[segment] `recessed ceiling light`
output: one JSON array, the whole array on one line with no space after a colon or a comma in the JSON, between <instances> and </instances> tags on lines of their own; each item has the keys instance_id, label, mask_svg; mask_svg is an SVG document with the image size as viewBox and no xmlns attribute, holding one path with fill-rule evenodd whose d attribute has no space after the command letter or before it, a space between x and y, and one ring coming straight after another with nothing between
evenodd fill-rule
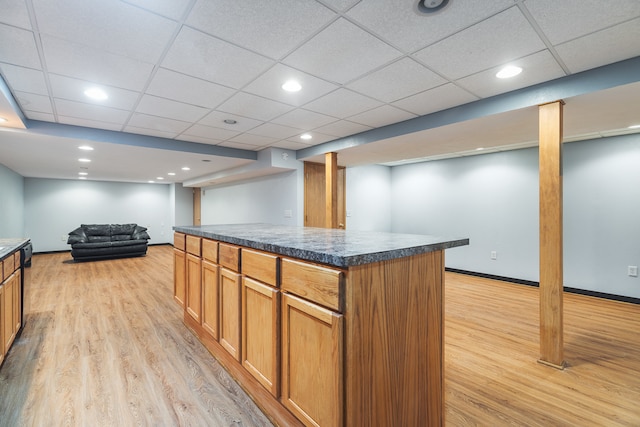
<instances>
[{"instance_id":1,"label":"recessed ceiling light","mask_svg":"<svg viewBox=\"0 0 640 427\"><path fill-rule=\"evenodd\" d=\"M190 167L182 167L181 169L184 171L189 171L190 169Z\"/></svg>"},{"instance_id":2,"label":"recessed ceiling light","mask_svg":"<svg viewBox=\"0 0 640 427\"><path fill-rule=\"evenodd\" d=\"M446 7L450 0L419 0L417 3L417 11L420 13L431 14L439 11Z\"/></svg>"},{"instance_id":3,"label":"recessed ceiling light","mask_svg":"<svg viewBox=\"0 0 640 427\"><path fill-rule=\"evenodd\" d=\"M158 177L155 179L159 180L163 180L165 178L163 177Z\"/></svg>"},{"instance_id":4,"label":"recessed ceiling light","mask_svg":"<svg viewBox=\"0 0 640 427\"><path fill-rule=\"evenodd\" d=\"M86 176L89 174L86 172L79 172L78 175L82 176Z\"/></svg>"},{"instance_id":5,"label":"recessed ceiling light","mask_svg":"<svg viewBox=\"0 0 640 427\"><path fill-rule=\"evenodd\" d=\"M175 176L176 174L177 173L170 172L166 174L170 176Z\"/></svg>"},{"instance_id":6,"label":"recessed ceiling light","mask_svg":"<svg viewBox=\"0 0 640 427\"><path fill-rule=\"evenodd\" d=\"M79 162L83 162L86 163L91 162L91 160L86 158L82 158L78 159Z\"/></svg>"},{"instance_id":7,"label":"recessed ceiling light","mask_svg":"<svg viewBox=\"0 0 640 427\"><path fill-rule=\"evenodd\" d=\"M302 87L301 86L297 81L293 80L289 80L282 85L282 89L289 92L295 92L300 91Z\"/></svg>"},{"instance_id":8,"label":"recessed ceiling light","mask_svg":"<svg viewBox=\"0 0 640 427\"><path fill-rule=\"evenodd\" d=\"M475 151L481 151L485 149L483 147L479 147L475 149L477 150Z\"/></svg>"},{"instance_id":9,"label":"recessed ceiling light","mask_svg":"<svg viewBox=\"0 0 640 427\"><path fill-rule=\"evenodd\" d=\"M300 138L304 140L308 140L312 139L312 135L307 133L300 135Z\"/></svg>"},{"instance_id":10,"label":"recessed ceiling light","mask_svg":"<svg viewBox=\"0 0 640 427\"><path fill-rule=\"evenodd\" d=\"M0 123L5 122L6 122L8 121L9 120L3 117L0 117Z\"/></svg>"},{"instance_id":11,"label":"recessed ceiling light","mask_svg":"<svg viewBox=\"0 0 640 427\"><path fill-rule=\"evenodd\" d=\"M107 93L103 90L99 88L95 87L84 90L84 94L88 97L95 100L106 100L108 97Z\"/></svg>"},{"instance_id":12,"label":"recessed ceiling light","mask_svg":"<svg viewBox=\"0 0 640 427\"><path fill-rule=\"evenodd\" d=\"M149 180L148 183L155 183L155 181L153 180Z\"/></svg>"},{"instance_id":13,"label":"recessed ceiling light","mask_svg":"<svg viewBox=\"0 0 640 427\"><path fill-rule=\"evenodd\" d=\"M629 129L638 129L640 128L640 124L636 124L638 125L632 125L627 128Z\"/></svg>"},{"instance_id":14,"label":"recessed ceiling light","mask_svg":"<svg viewBox=\"0 0 640 427\"><path fill-rule=\"evenodd\" d=\"M523 69L517 66L509 65L510 66L506 66L499 71L496 75L497 79L498 78L504 79L513 77L521 73Z\"/></svg>"},{"instance_id":15,"label":"recessed ceiling light","mask_svg":"<svg viewBox=\"0 0 640 427\"><path fill-rule=\"evenodd\" d=\"M237 124L237 121L233 119L226 119L225 118L224 123L234 125L232 124Z\"/></svg>"},{"instance_id":16,"label":"recessed ceiling light","mask_svg":"<svg viewBox=\"0 0 640 427\"><path fill-rule=\"evenodd\" d=\"M82 150L89 151L93 151L94 149L93 147L85 145L77 147Z\"/></svg>"},{"instance_id":17,"label":"recessed ceiling light","mask_svg":"<svg viewBox=\"0 0 640 427\"><path fill-rule=\"evenodd\" d=\"M78 179L82 180L86 180L88 178L85 176L79 176Z\"/></svg>"}]
</instances>

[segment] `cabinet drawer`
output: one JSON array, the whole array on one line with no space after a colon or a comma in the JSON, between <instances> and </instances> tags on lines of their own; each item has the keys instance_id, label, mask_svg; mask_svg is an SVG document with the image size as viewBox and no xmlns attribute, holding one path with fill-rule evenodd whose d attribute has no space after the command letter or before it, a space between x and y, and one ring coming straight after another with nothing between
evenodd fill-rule
<instances>
[{"instance_id":1,"label":"cabinet drawer","mask_svg":"<svg viewBox=\"0 0 640 427\"><path fill-rule=\"evenodd\" d=\"M282 289L326 307L340 312L344 311L342 302L343 296L342 288L345 274L341 271L308 263L289 259L282 259L281 264L281 287Z\"/></svg>"},{"instance_id":2,"label":"cabinet drawer","mask_svg":"<svg viewBox=\"0 0 640 427\"><path fill-rule=\"evenodd\" d=\"M236 272L240 272L240 247L223 243L219 243L219 264L224 267L228 268Z\"/></svg>"},{"instance_id":3,"label":"cabinet drawer","mask_svg":"<svg viewBox=\"0 0 640 427\"><path fill-rule=\"evenodd\" d=\"M278 268L278 257L274 255L248 249L242 249L242 273L266 284L273 286L277 286Z\"/></svg>"},{"instance_id":4,"label":"cabinet drawer","mask_svg":"<svg viewBox=\"0 0 640 427\"><path fill-rule=\"evenodd\" d=\"M198 256L198 257L201 256L201 243L202 239L199 237L188 235L186 237L186 249L188 253Z\"/></svg>"},{"instance_id":5,"label":"cabinet drawer","mask_svg":"<svg viewBox=\"0 0 640 427\"><path fill-rule=\"evenodd\" d=\"M213 240L203 239L202 242L202 257L207 260L215 264L219 263L218 262L218 242Z\"/></svg>"},{"instance_id":6,"label":"cabinet drawer","mask_svg":"<svg viewBox=\"0 0 640 427\"><path fill-rule=\"evenodd\" d=\"M185 240L185 234L176 232L175 234L174 232L174 248L184 251L185 251L186 247Z\"/></svg>"},{"instance_id":7,"label":"cabinet drawer","mask_svg":"<svg viewBox=\"0 0 640 427\"><path fill-rule=\"evenodd\" d=\"M4 259L3 264L4 278L8 278L15 270L16 268L14 262L14 256L13 254Z\"/></svg>"}]
</instances>

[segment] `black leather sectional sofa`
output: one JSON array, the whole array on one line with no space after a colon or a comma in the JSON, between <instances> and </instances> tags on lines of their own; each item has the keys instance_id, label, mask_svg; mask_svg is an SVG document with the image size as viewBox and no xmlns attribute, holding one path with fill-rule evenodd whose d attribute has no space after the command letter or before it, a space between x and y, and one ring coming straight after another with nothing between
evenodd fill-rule
<instances>
[{"instance_id":1,"label":"black leather sectional sofa","mask_svg":"<svg viewBox=\"0 0 640 427\"><path fill-rule=\"evenodd\" d=\"M121 257L141 256L146 254L149 236L146 228L135 224L84 224L69 233L67 243L71 245L71 254L76 261L82 260L116 258Z\"/></svg>"}]
</instances>

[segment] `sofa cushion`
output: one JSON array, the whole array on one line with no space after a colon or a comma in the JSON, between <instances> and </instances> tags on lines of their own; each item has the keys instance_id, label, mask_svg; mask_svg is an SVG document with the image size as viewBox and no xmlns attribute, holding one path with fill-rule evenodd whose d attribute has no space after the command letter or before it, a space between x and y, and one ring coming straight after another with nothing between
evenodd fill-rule
<instances>
[{"instance_id":1,"label":"sofa cushion","mask_svg":"<svg viewBox=\"0 0 640 427\"><path fill-rule=\"evenodd\" d=\"M68 236L67 244L85 243L89 241L82 227L79 227L69 233L69 238Z\"/></svg>"},{"instance_id":2,"label":"sofa cushion","mask_svg":"<svg viewBox=\"0 0 640 427\"><path fill-rule=\"evenodd\" d=\"M88 235L87 238L88 238L88 242L93 243L107 242L111 242L111 236L93 235Z\"/></svg>"},{"instance_id":3,"label":"sofa cushion","mask_svg":"<svg viewBox=\"0 0 640 427\"><path fill-rule=\"evenodd\" d=\"M85 233L88 237L93 236L104 236L111 237L111 228L109 224L83 224L80 226L84 229Z\"/></svg>"},{"instance_id":4,"label":"sofa cushion","mask_svg":"<svg viewBox=\"0 0 640 427\"><path fill-rule=\"evenodd\" d=\"M134 232L136 228L136 224L111 224L110 228L110 232L112 236L119 235L126 235L131 236Z\"/></svg>"},{"instance_id":5,"label":"sofa cushion","mask_svg":"<svg viewBox=\"0 0 640 427\"><path fill-rule=\"evenodd\" d=\"M145 227L140 226L136 225L132 237L134 239L145 239L147 240L151 238L147 232L147 228Z\"/></svg>"}]
</instances>

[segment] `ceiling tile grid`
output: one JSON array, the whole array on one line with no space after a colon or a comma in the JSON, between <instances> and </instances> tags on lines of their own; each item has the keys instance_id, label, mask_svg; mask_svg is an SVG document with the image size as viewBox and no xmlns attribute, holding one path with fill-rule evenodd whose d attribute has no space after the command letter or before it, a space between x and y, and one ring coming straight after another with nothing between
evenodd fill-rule
<instances>
[{"instance_id":1,"label":"ceiling tile grid","mask_svg":"<svg viewBox=\"0 0 640 427\"><path fill-rule=\"evenodd\" d=\"M416 12L416 0L279 0L275 1L197 0L3 0L0 27L0 51L0 73L27 118L252 150L272 146L299 149L529 86L640 55L640 2L636 0L562 0L453 0L440 12L427 16ZM496 80L495 73L505 64L519 65L525 71L513 80ZM89 101L82 92L92 84L109 92L108 100ZM296 79L303 88L297 93L284 92L280 86L288 79ZM303 142L298 136L306 132L316 136Z\"/></svg>"}]
</instances>

